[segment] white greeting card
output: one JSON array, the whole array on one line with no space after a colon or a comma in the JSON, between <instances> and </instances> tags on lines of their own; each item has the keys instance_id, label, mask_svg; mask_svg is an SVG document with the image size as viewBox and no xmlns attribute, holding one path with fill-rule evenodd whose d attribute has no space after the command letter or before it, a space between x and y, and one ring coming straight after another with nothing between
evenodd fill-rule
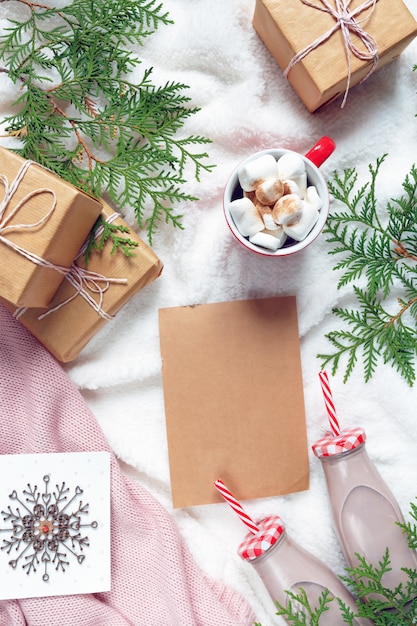
<instances>
[{"instance_id":1,"label":"white greeting card","mask_svg":"<svg viewBox=\"0 0 417 626\"><path fill-rule=\"evenodd\" d=\"M0 455L0 582L0 600L60 595L96 593L110 590L110 456L108 452Z\"/></svg>"}]
</instances>

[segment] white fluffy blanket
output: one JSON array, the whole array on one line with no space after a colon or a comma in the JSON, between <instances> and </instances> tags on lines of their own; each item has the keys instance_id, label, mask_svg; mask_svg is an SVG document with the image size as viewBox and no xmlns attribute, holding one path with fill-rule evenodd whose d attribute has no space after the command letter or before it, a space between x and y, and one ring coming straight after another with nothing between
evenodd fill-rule
<instances>
[{"instance_id":1,"label":"white fluffy blanket","mask_svg":"<svg viewBox=\"0 0 417 626\"><path fill-rule=\"evenodd\" d=\"M201 111L188 121L183 133L210 136L210 161L217 165L212 174L204 174L200 183L195 182L190 168L186 191L201 200L178 208L184 215L184 232L162 224L152 246L165 265L162 276L132 299L118 315L99 332L79 357L64 368L83 394L125 470L153 493L173 516L199 565L208 574L231 585L248 599L263 626L284 623L275 615L274 605L253 568L238 557L237 548L246 530L225 504L212 505L172 510L158 328L158 308L163 307L292 294L297 297L308 438L311 443L321 436L326 415L317 374L321 365L315 355L330 349L325 333L339 326L331 307L354 305L352 287L337 290L338 275L332 270L335 260L327 254L330 246L322 236L314 245L294 258L268 259L247 252L233 238L223 218L222 195L227 178L237 162L254 151L279 145L305 153L324 133L335 139L337 150L321 168L326 177L354 165L365 182L368 164L388 152L377 192L383 201L401 195L403 178L417 158L417 73L412 70L417 61L417 40L396 60L350 91L345 109L334 103L317 114L309 114L252 28L253 0L163 0L175 25L163 27L137 52L145 66L153 66L155 82L178 81L190 86L189 95ZM368 452L396 496L407 519L410 503L417 495L417 439L415 393L389 366L380 365L371 381L365 384L360 364L345 385L340 372L330 380L341 422L366 427ZM281 515L291 536L341 574L345 565L333 532L321 464L310 451L310 490L300 493L244 503L254 518L273 513ZM15 94L5 80L0 90L0 114L6 114ZM406 0L406 4L417 18L417 0ZM133 214L126 213L126 219L133 225Z\"/></svg>"}]
</instances>

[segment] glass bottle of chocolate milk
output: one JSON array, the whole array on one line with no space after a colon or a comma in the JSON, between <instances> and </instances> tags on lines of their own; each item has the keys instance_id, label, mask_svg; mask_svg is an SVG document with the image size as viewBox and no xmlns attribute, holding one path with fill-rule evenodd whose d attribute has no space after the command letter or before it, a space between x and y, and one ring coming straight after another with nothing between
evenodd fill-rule
<instances>
[{"instance_id":1,"label":"glass bottle of chocolate milk","mask_svg":"<svg viewBox=\"0 0 417 626\"><path fill-rule=\"evenodd\" d=\"M403 515L395 498L369 457L365 448L366 434L362 428L341 431L340 435L324 437L316 442L312 447L316 456L320 459L326 480L332 515L337 534L346 560L352 568L359 564L356 553L364 557L368 563L376 567L383 558L388 547L391 571L387 571L382 578L382 584L386 587L393 589L401 582L404 586L409 579L401 568L417 569L417 554L409 548L406 536L396 522L404 523Z\"/></svg>"},{"instance_id":2,"label":"glass bottle of chocolate milk","mask_svg":"<svg viewBox=\"0 0 417 626\"><path fill-rule=\"evenodd\" d=\"M258 523L259 530L256 534L248 533L240 545L238 551L240 556L251 563L261 578L273 600L279 602L282 606L286 606L289 598L286 591L290 591L296 594L300 593L300 588L304 589L312 609L319 607L319 598L327 588L330 592L329 597L334 599L328 604L328 610L323 613L320 619L320 626L341 626L345 624L336 598L339 598L356 614L356 607L354 598L331 569L289 537L279 516L271 516ZM355 626L371 626L373 622L362 618L357 618L352 621ZM293 600L293 607L302 612L302 607L296 607Z\"/></svg>"}]
</instances>

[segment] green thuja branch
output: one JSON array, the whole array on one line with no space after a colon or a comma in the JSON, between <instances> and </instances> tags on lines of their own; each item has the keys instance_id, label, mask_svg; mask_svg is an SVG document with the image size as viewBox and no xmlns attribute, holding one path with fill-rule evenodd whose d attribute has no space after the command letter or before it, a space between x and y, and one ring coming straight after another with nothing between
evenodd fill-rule
<instances>
[{"instance_id":1,"label":"green thuja branch","mask_svg":"<svg viewBox=\"0 0 417 626\"><path fill-rule=\"evenodd\" d=\"M276 615L284 617L286 622L295 626L319 626L323 623L329 623L326 613L331 602L338 602L343 623L352 626L356 626L360 618L366 618L376 626L410 626L417 623L417 571L406 568L401 568L405 575L405 582L400 584L394 589L387 588L383 582L384 574L391 570L389 553L388 548L377 566L368 563L364 558L357 554L358 566L346 569L347 576L341 576L341 580L348 586L355 597L355 612L345 605L342 599L333 597L327 588L312 606L304 589L300 588L298 593L287 592L287 602L285 607L276 601L277 610ZM417 506L412 502L410 515L413 521L399 525L407 537L409 547L414 550L417 545ZM262 626L259 622L253 626Z\"/></svg>"},{"instance_id":2,"label":"green thuja branch","mask_svg":"<svg viewBox=\"0 0 417 626\"><path fill-rule=\"evenodd\" d=\"M336 173L329 185L330 192L336 201L334 210L330 214L324 231L333 247L328 253L339 258L333 269L341 272L338 288L351 284L357 301L357 308L334 308L333 313L344 322L343 328L331 332L326 335L334 350L328 354L319 354L323 368L330 366L333 375L340 366L345 366L344 381L348 379L359 360L363 361L364 376L366 381L371 378L380 362L390 364L412 387L416 379L417 332L417 168L413 166L402 184L404 193L400 198L392 199L384 206L378 201L376 192L378 176L386 154L369 167L370 181L358 187L358 175L354 168L346 170L342 175ZM362 286L355 283L361 278Z\"/></svg>"},{"instance_id":3,"label":"green thuja branch","mask_svg":"<svg viewBox=\"0 0 417 626\"><path fill-rule=\"evenodd\" d=\"M208 155L201 147L210 141L198 135L181 136L180 132L188 118L198 112L198 108L190 106L190 98L186 95L187 85L171 82L158 86L151 83L152 68L144 69L136 81L131 80L133 70L137 71L142 62L129 50L139 48L160 26L173 24L161 4L153 0L95 0L76 0L60 9L43 6L41 2L20 1L23 17L19 22L10 20L0 39L0 61L11 80L21 86L21 92L14 105L16 111L5 119L7 135L18 138L21 146L17 151L24 157L33 160L50 169L69 182L97 197L105 192L118 207L133 206L140 229L145 227L150 244L161 220L182 229L182 216L175 212L179 203L198 199L183 191L186 167L190 166L192 174L199 181L202 171L210 171L214 167L205 163Z\"/></svg>"},{"instance_id":4,"label":"green thuja branch","mask_svg":"<svg viewBox=\"0 0 417 626\"><path fill-rule=\"evenodd\" d=\"M328 610L328 606L334 599L327 589L323 592L318 600L318 606L312 608L307 595L304 589L300 588L298 593L287 591L288 600L285 607L277 602L277 611L276 615L281 616L290 624L294 626L319 626L321 616ZM254 626L261 626L259 623Z\"/></svg>"},{"instance_id":5,"label":"green thuja branch","mask_svg":"<svg viewBox=\"0 0 417 626\"><path fill-rule=\"evenodd\" d=\"M405 584L401 583L393 590L383 585L383 576L391 570L389 553L387 549L385 555L376 567L370 564L360 555L356 555L359 563L355 568L347 568L348 577L341 577L357 597L367 601L358 603L356 616L371 619L377 626L382 626L394 624L399 625L414 624L417 617L417 572L406 568L402 569L407 575L407 580Z\"/></svg>"},{"instance_id":6,"label":"green thuja branch","mask_svg":"<svg viewBox=\"0 0 417 626\"><path fill-rule=\"evenodd\" d=\"M91 232L87 242L86 248L84 253L84 257L87 264L89 263L91 253L95 250L102 251L107 241L110 240L112 244L110 252L111 257L117 250L121 250L125 256L134 256L134 249L139 245L138 242L120 234L130 232L129 227L119 224L109 223L100 216L95 227Z\"/></svg>"}]
</instances>

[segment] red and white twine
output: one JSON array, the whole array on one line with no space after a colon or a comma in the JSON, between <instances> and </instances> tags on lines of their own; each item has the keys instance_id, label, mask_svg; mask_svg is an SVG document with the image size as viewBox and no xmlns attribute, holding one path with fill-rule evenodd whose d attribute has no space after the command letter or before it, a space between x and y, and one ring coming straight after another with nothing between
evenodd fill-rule
<instances>
[{"instance_id":1,"label":"red and white twine","mask_svg":"<svg viewBox=\"0 0 417 626\"><path fill-rule=\"evenodd\" d=\"M4 174L0 174L0 183L4 189L4 197L0 204L0 242L13 250L33 263L42 267L52 269L61 274L66 275L70 269L52 263L36 254L26 250L12 241L7 236L9 232L21 232L34 229L44 224L48 221L55 209L57 201L55 192L48 188L40 188L33 190L23 197L10 212L6 216L6 212L22 180L33 161L28 160L23 163L11 184ZM26 203L32 198L42 194L47 194L51 196L51 206L41 218L35 222L26 224L24 223L10 224L11 220L15 217Z\"/></svg>"},{"instance_id":2,"label":"red and white twine","mask_svg":"<svg viewBox=\"0 0 417 626\"><path fill-rule=\"evenodd\" d=\"M307 0L301 0L305 5L329 14L335 19L335 25L317 39L294 55L283 74L287 79L291 69L313 50L326 41L339 29L342 33L348 68L347 84L341 108L345 105L351 81L351 53L359 59L366 62L373 62L362 82L367 79L371 73L375 70L379 60L377 41L360 25L368 19L375 9L378 0L367 0L354 9L350 9L351 0L334 0L334 6L327 0L318 0L321 6ZM357 35L364 45L365 49L361 48L354 44L352 34ZM367 9L371 9L370 13L363 19L357 19L358 15Z\"/></svg>"},{"instance_id":3,"label":"red and white twine","mask_svg":"<svg viewBox=\"0 0 417 626\"><path fill-rule=\"evenodd\" d=\"M81 258L87 248L87 242L85 242L71 266L65 278L74 288L74 293L65 300L41 313L37 318L40 320L63 307L79 296L80 296L103 318L108 321L114 318L103 309L103 301L105 293L113 284L127 284L127 278L119 278L107 277L99 273L89 270L78 265L76 261ZM14 312L14 316L18 319L27 311L27 307L20 307ZM120 215L117 213L113 213L105 221L111 223ZM100 237L103 231L103 226L99 226L94 234L96 239Z\"/></svg>"}]
</instances>

